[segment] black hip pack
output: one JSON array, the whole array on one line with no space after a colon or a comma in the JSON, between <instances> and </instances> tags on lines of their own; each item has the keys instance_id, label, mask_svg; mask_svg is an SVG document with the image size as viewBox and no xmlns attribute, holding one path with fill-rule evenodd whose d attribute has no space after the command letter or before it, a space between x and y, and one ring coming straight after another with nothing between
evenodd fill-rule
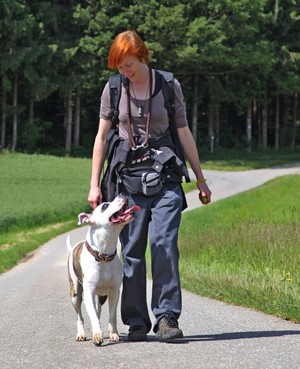
<instances>
[{"instance_id":1,"label":"black hip pack","mask_svg":"<svg viewBox=\"0 0 300 369\"><path fill-rule=\"evenodd\" d=\"M122 168L119 172L119 180L124 186L129 193L133 195L138 194L143 194L146 196L153 196L158 194L162 191L164 183L164 175L160 172L156 171L153 167L154 161L152 158L152 150L149 150L141 156L133 156L130 160L130 165Z\"/></svg>"}]
</instances>

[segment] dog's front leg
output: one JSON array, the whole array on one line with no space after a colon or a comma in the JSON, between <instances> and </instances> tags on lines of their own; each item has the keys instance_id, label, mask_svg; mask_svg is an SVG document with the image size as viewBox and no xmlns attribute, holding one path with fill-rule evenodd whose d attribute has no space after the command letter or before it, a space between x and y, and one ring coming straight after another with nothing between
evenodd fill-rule
<instances>
[{"instance_id":1,"label":"dog's front leg","mask_svg":"<svg viewBox=\"0 0 300 369\"><path fill-rule=\"evenodd\" d=\"M117 329L117 306L119 299L119 290L118 288L114 290L112 290L109 294L109 320L108 331L109 337L111 342L119 342L119 337Z\"/></svg>"},{"instance_id":2,"label":"dog's front leg","mask_svg":"<svg viewBox=\"0 0 300 369\"><path fill-rule=\"evenodd\" d=\"M95 292L89 291L88 290L88 286L87 286L85 287L84 288L84 300L86 309L91 322L93 338L93 343L98 346L102 344L103 342L103 335L101 329L98 315L96 305L96 296Z\"/></svg>"}]
</instances>

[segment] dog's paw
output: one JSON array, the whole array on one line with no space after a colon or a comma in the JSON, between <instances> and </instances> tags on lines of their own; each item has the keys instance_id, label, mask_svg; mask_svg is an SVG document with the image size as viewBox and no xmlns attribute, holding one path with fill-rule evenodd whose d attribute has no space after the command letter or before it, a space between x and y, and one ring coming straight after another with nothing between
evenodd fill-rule
<instances>
[{"instance_id":1,"label":"dog's paw","mask_svg":"<svg viewBox=\"0 0 300 369\"><path fill-rule=\"evenodd\" d=\"M103 342L103 337L101 333L102 332L95 332L93 335L93 342L96 346L100 346Z\"/></svg>"},{"instance_id":2,"label":"dog's paw","mask_svg":"<svg viewBox=\"0 0 300 369\"><path fill-rule=\"evenodd\" d=\"M77 341L86 341L86 337L84 333L80 333L82 334L78 334L76 338Z\"/></svg>"},{"instance_id":3,"label":"dog's paw","mask_svg":"<svg viewBox=\"0 0 300 369\"><path fill-rule=\"evenodd\" d=\"M110 342L119 342L120 340L119 336L117 335L119 334L114 333L110 333Z\"/></svg>"}]
</instances>

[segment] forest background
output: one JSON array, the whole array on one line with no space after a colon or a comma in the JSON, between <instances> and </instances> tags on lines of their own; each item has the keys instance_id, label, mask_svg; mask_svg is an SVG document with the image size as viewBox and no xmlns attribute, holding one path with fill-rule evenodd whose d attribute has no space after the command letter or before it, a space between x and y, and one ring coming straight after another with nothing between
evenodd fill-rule
<instances>
[{"instance_id":1,"label":"forest background","mask_svg":"<svg viewBox=\"0 0 300 369\"><path fill-rule=\"evenodd\" d=\"M114 72L107 69L107 57L112 40L118 33L128 29L135 29L146 42L151 51L151 66L158 69L171 70L182 84L191 130L198 143L207 148L245 148L249 152L258 149L295 149L300 146L300 7L299 0L160 0L125 0L88 0L84 1L68 0L0 0L0 77L1 131L0 150L80 156L91 155L93 143L98 124L98 116L101 92L109 76Z\"/></svg>"}]
</instances>

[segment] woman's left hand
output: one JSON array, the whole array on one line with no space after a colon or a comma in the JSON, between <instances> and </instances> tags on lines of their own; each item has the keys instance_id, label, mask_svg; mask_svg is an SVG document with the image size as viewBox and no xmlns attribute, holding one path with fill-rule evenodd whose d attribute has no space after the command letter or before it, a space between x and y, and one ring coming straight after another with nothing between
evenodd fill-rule
<instances>
[{"instance_id":1,"label":"woman's left hand","mask_svg":"<svg viewBox=\"0 0 300 369\"><path fill-rule=\"evenodd\" d=\"M204 205L208 205L211 201L211 192L206 183L205 182L203 183L199 183L197 184L199 191L199 198L202 204Z\"/></svg>"}]
</instances>

